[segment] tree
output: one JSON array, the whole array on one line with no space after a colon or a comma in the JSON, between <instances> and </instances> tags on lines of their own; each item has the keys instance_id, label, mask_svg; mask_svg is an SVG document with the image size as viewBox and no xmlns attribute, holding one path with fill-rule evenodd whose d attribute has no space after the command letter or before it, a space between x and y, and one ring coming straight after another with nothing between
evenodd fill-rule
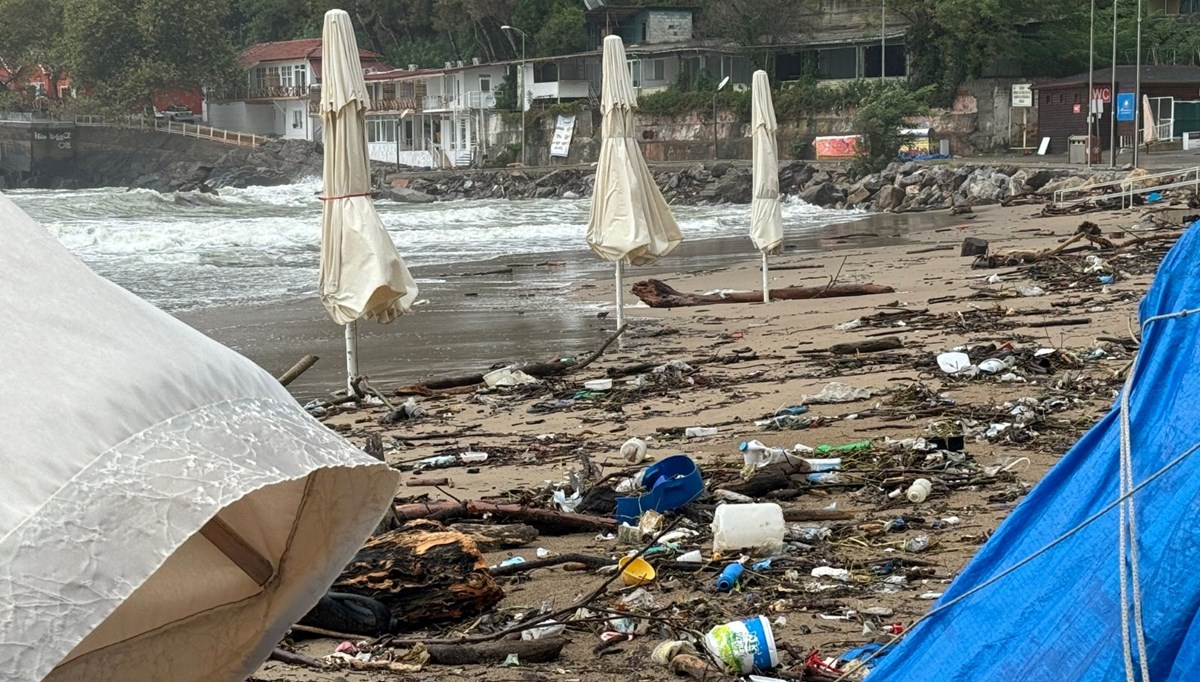
<instances>
[{"instance_id":1,"label":"tree","mask_svg":"<svg viewBox=\"0 0 1200 682\"><path fill-rule=\"evenodd\" d=\"M925 103L931 92L931 87L913 91L902 85L894 84L879 85L875 84L868 95L863 98L852 119L852 129L862 137L863 144L853 166L853 171L860 176L879 171L896 159L900 150L911 138L902 132L908 119L926 113L928 108Z\"/></svg>"},{"instance_id":2,"label":"tree","mask_svg":"<svg viewBox=\"0 0 1200 682\"><path fill-rule=\"evenodd\" d=\"M63 0L62 51L72 79L92 90L102 102L123 110L147 105L155 92L161 89L186 88L221 85L236 74L233 46L222 24L229 5L223 0Z\"/></svg>"},{"instance_id":3,"label":"tree","mask_svg":"<svg viewBox=\"0 0 1200 682\"><path fill-rule=\"evenodd\" d=\"M1022 38L1025 29L1043 22L1054 22L1073 15L1081 3L1076 0L889 0L888 10L904 17L911 25L905 43L910 62L910 80L916 87L935 86L935 101L948 106L953 99L957 86L965 80L979 76L988 65L1004 58L1019 58L1024 44Z\"/></svg>"},{"instance_id":4,"label":"tree","mask_svg":"<svg viewBox=\"0 0 1200 682\"><path fill-rule=\"evenodd\" d=\"M57 28L62 19L62 3L58 0L0 0L0 16L4 17L4 25L0 32L0 68L7 73L7 83L0 78L0 83L7 88L17 80L23 67L39 67L49 77L51 90L57 90L57 83L64 76L61 55L56 40Z\"/></svg>"},{"instance_id":5,"label":"tree","mask_svg":"<svg viewBox=\"0 0 1200 682\"><path fill-rule=\"evenodd\" d=\"M558 5L552 8L541 27L534 35L534 41L539 55L569 54L579 52L586 48L587 42L582 5Z\"/></svg>"},{"instance_id":6,"label":"tree","mask_svg":"<svg viewBox=\"0 0 1200 682\"><path fill-rule=\"evenodd\" d=\"M765 66L770 53L769 46L792 42L811 31L820 11L820 3L816 0L713 0L704 8L698 28L704 36L731 41L741 46L752 48L755 62L760 66Z\"/></svg>"}]
</instances>

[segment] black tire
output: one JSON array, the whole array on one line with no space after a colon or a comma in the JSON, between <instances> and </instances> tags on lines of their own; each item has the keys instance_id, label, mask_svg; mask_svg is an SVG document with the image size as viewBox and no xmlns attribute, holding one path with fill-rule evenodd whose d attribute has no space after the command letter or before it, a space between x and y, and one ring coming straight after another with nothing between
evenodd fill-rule
<instances>
[{"instance_id":1,"label":"black tire","mask_svg":"<svg viewBox=\"0 0 1200 682\"><path fill-rule=\"evenodd\" d=\"M345 593L329 592L299 621L299 624L350 634L374 637L392 631L392 615L386 606L378 601L369 597Z\"/></svg>"}]
</instances>

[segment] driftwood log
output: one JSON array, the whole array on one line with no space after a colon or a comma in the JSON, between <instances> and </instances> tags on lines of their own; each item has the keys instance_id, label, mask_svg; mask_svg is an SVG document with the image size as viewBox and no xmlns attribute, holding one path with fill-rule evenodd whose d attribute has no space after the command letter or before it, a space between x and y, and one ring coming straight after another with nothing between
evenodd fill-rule
<instances>
[{"instance_id":1,"label":"driftwood log","mask_svg":"<svg viewBox=\"0 0 1200 682\"><path fill-rule=\"evenodd\" d=\"M436 502L399 505L395 507L396 517L402 521L421 519L430 519L444 522L456 519L486 517L506 522L520 522L536 528L539 532L549 535L557 535L579 532L613 532L617 525L615 519L574 513L569 513L514 504L500 504L480 501L446 502Z\"/></svg>"},{"instance_id":2,"label":"driftwood log","mask_svg":"<svg viewBox=\"0 0 1200 682\"><path fill-rule=\"evenodd\" d=\"M652 308L671 308L720 304L749 303L762 302L762 291L735 292L724 295L695 294L680 292L658 279L648 279L633 284L631 290L642 301ZM796 300L891 293L895 291L892 287L870 284L850 284L825 287L790 287L770 290L770 298L774 300Z\"/></svg>"},{"instance_id":3,"label":"driftwood log","mask_svg":"<svg viewBox=\"0 0 1200 682\"><path fill-rule=\"evenodd\" d=\"M894 336L832 345L828 351L834 354L852 354L878 352L899 349L903 347L901 339Z\"/></svg>"},{"instance_id":4,"label":"driftwood log","mask_svg":"<svg viewBox=\"0 0 1200 682\"><path fill-rule=\"evenodd\" d=\"M451 531L431 531L403 528L370 538L334 583L334 590L371 597L385 604L401 626L422 627L432 623L458 620L485 612L503 598L503 592L487 571L487 565L472 539L463 533Z\"/></svg>"},{"instance_id":5,"label":"driftwood log","mask_svg":"<svg viewBox=\"0 0 1200 682\"><path fill-rule=\"evenodd\" d=\"M425 646L431 663L445 665L501 664L511 654L516 654L521 664L550 662L558 659L563 648L570 641L562 635L532 640L507 640L477 644L433 644Z\"/></svg>"},{"instance_id":6,"label":"driftwood log","mask_svg":"<svg viewBox=\"0 0 1200 682\"><path fill-rule=\"evenodd\" d=\"M469 523L460 523L452 525L451 529L463 533L472 538L481 551L490 551L522 547L536 540L539 536L538 531L531 526L523 524L512 524L500 525Z\"/></svg>"},{"instance_id":7,"label":"driftwood log","mask_svg":"<svg viewBox=\"0 0 1200 682\"><path fill-rule=\"evenodd\" d=\"M749 480L738 480L718 486L721 489L751 497L761 497L772 491L805 485L810 468L803 463L795 464L788 462L781 462L758 469Z\"/></svg>"},{"instance_id":8,"label":"driftwood log","mask_svg":"<svg viewBox=\"0 0 1200 682\"><path fill-rule=\"evenodd\" d=\"M570 358L560 358L546 362L525 364L515 367L513 371L520 371L536 378L543 378L559 376L584 369L600 357L610 345L620 337L626 329L627 325L623 325L607 338L599 348L579 363ZM420 383L401 387L395 390L396 395L416 394L421 395L432 395L437 393L477 387L485 383L483 372L461 376L427 379Z\"/></svg>"}]
</instances>

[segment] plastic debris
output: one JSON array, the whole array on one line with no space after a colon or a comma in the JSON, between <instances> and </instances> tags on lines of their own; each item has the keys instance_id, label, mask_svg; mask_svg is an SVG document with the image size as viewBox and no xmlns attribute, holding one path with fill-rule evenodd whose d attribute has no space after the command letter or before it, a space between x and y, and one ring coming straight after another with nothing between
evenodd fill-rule
<instances>
[{"instance_id":1,"label":"plastic debris","mask_svg":"<svg viewBox=\"0 0 1200 682\"><path fill-rule=\"evenodd\" d=\"M868 399L874 395L873 391L869 389L850 386L839 382L831 382L824 387L820 393L813 395L804 395L800 401L804 404L830 404L850 402Z\"/></svg>"}]
</instances>

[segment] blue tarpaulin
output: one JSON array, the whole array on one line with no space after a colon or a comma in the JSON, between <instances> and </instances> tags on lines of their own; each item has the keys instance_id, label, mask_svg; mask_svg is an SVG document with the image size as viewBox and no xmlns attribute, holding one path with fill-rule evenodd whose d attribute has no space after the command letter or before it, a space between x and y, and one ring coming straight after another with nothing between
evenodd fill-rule
<instances>
[{"instance_id":1,"label":"blue tarpaulin","mask_svg":"<svg viewBox=\"0 0 1200 682\"><path fill-rule=\"evenodd\" d=\"M1019 680L1090 682L1126 680L1122 641L1117 507L1073 536L994 584L918 624L901 642L887 650L868 677L869 682L1010 682ZM1192 682L1200 678L1200 456L1197 452L1135 493L1140 579L1149 673L1153 682ZM1075 445L1014 510L934 606L947 603L1021 561L1115 501L1119 495L1119 411L1116 407ZM1200 441L1200 313L1154 322L1143 330L1141 354L1129 397L1134 486L1142 482ZM1139 310L1142 322L1153 316L1200 308L1200 231L1193 225L1167 255Z\"/></svg>"}]
</instances>

